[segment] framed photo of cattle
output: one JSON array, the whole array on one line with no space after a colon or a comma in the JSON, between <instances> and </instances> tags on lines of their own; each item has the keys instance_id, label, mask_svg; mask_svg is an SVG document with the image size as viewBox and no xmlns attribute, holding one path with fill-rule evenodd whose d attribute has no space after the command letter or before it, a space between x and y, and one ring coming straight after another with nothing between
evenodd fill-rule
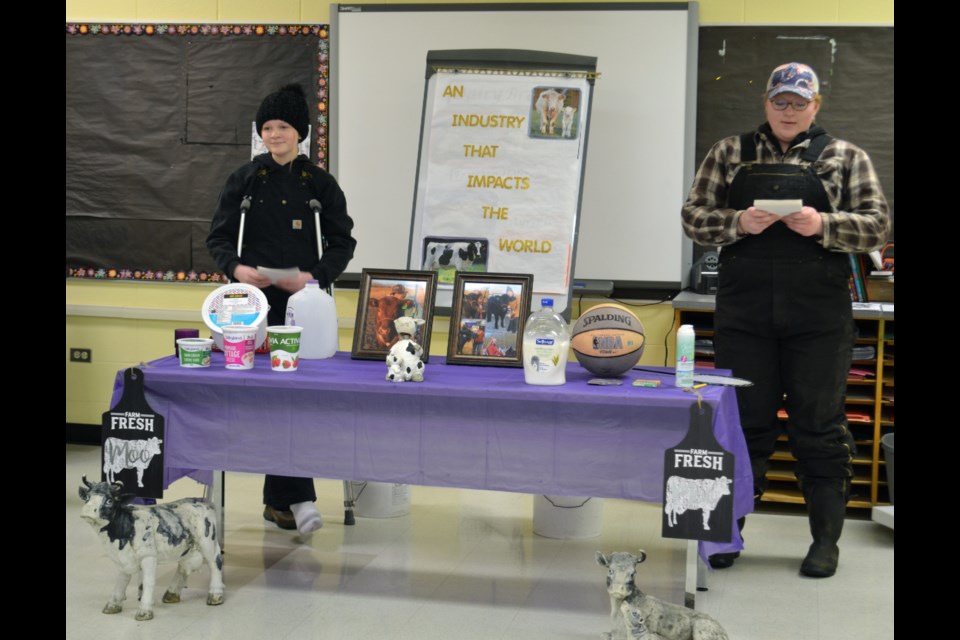
<instances>
[{"instance_id":1,"label":"framed photo of cattle","mask_svg":"<svg viewBox=\"0 0 960 640\"><path fill-rule=\"evenodd\" d=\"M386 270L363 269L361 277L353 345L351 355L355 359L385 359L393 345L399 340L394 321L404 316L425 320L417 328L417 333L412 339L423 347L423 361L428 362L434 304L438 274L434 271Z\"/></svg>"},{"instance_id":2,"label":"framed photo of cattle","mask_svg":"<svg viewBox=\"0 0 960 640\"><path fill-rule=\"evenodd\" d=\"M447 364L461 364L522 367L522 339L525 323L530 311L533 276L529 274L464 273L458 272L454 282L452 311L447 354Z\"/></svg>"}]
</instances>

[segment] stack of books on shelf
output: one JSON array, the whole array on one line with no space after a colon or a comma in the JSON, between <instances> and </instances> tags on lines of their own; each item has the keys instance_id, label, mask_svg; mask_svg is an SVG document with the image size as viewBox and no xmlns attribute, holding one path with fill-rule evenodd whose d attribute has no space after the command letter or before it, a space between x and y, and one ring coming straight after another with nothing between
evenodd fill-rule
<instances>
[{"instance_id":1,"label":"stack of books on shelf","mask_svg":"<svg viewBox=\"0 0 960 640\"><path fill-rule=\"evenodd\" d=\"M894 302L894 280L893 243L889 243L882 251L872 252L869 256L848 254L851 267L850 285L851 298L853 302Z\"/></svg>"}]
</instances>

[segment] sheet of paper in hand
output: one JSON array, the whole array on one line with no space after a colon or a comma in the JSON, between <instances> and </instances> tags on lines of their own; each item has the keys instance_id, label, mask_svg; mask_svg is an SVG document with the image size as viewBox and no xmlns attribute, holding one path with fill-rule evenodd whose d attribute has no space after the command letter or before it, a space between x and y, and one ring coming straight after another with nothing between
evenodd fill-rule
<instances>
[{"instance_id":1,"label":"sheet of paper in hand","mask_svg":"<svg viewBox=\"0 0 960 640\"><path fill-rule=\"evenodd\" d=\"M803 206L802 200L798 199L788 200L777 200L772 199L768 200L754 200L754 206L755 208L780 216L785 216L800 211Z\"/></svg>"}]
</instances>

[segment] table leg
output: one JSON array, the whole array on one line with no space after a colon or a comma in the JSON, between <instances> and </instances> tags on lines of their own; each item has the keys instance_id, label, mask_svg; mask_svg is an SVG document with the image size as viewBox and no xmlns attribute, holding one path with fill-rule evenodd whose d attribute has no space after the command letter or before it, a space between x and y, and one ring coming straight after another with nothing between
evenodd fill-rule
<instances>
[{"instance_id":1,"label":"table leg","mask_svg":"<svg viewBox=\"0 0 960 640\"><path fill-rule=\"evenodd\" d=\"M214 471L212 485L205 486L203 498L212 503L217 515L217 537L222 553L224 549L225 534L224 525L225 519L224 515L225 495L225 471L218 472Z\"/></svg>"},{"instance_id":2,"label":"table leg","mask_svg":"<svg viewBox=\"0 0 960 640\"><path fill-rule=\"evenodd\" d=\"M347 480L343 480L344 496L344 505L345 509L344 516L344 525L349 526L355 525L355 520L354 509L356 498L354 494L353 483Z\"/></svg>"},{"instance_id":3,"label":"table leg","mask_svg":"<svg viewBox=\"0 0 960 640\"><path fill-rule=\"evenodd\" d=\"M687 540L686 544L685 581L684 605L695 610L696 594L701 588L705 589L705 572L702 571L702 562L699 557L699 541L695 540Z\"/></svg>"}]
</instances>

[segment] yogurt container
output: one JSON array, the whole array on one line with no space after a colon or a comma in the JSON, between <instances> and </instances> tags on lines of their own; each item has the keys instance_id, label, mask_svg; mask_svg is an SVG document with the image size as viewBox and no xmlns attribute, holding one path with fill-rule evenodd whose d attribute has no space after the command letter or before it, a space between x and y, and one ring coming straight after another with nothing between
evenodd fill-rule
<instances>
[{"instance_id":1,"label":"yogurt container","mask_svg":"<svg viewBox=\"0 0 960 640\"><path fill-rule=\"evenodd\" d=\"M298 368L301 343L302 328L298 326L291 326L282 325L268 327L268 340L270 349L271 365L273 371L284 372L294 372Z\"/></svg>"},{"instance_id":2,"label":"yogurt container","mask_svg":"<svg viewBox=\"0 0 960 640\"><path fill-rule=\"evenodd\" d=\"M177 339L177 343L180 362L181 367L192 368L205 367L209 367L211 363L211 353L214 340L207 338L189 337Z\"/></svg>"},{"instance_id":3,"label":"yogurt container","mask_svg":"<svg viewBox=\"0 0 960 640\"><path fill-rule=\"evenodd\" d=\"M253 368L257 334L257 328L245 325L227 325L222 327L223 337L223 349L225 357L225 365L227 369L246 370Z\"/></svg>"}]
</instances>

